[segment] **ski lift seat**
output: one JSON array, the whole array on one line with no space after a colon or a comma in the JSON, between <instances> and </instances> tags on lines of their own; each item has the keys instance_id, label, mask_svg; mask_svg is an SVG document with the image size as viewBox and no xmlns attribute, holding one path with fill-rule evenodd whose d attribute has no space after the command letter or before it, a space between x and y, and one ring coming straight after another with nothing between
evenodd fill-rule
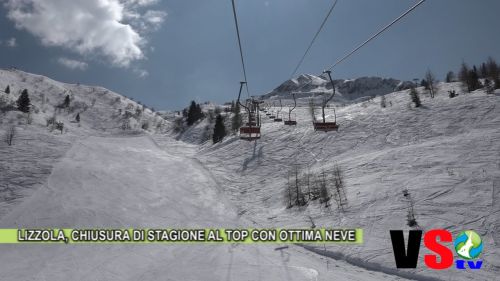
<instances>
[{"instance_id":1,"label":"ski lift seat","mask_svg":"<svg viewBox=\"0 0 500 281\"><path fill-rule=\"evenodd\" d=\"M240 139L247 140L253 140L260 139L261 135L261 132L260 127L254 126L256 127L249 126L245 126L247 127L241 127L240 130Z\"/></svg>"},{"instance_id":2,"label":"ski lift seat","mask_svg":"<svg viewBox=\"0 0 500 281\"><path fill-rule=\"evenodd\" d=\"M285 120L284 123L284 125L290 126L294 126L297 125L297 121L291 120Z\"/></svg>"},{"instance_id":3,"label":"ski lift seat","mask_svg":"<svg viewBox=\"0 0 500 281\"><path fill-rule=\"evenodd\" d=\"M339 127L336 122L313 122L315 132L316 131L321 131L326 132L333 131L337 131Z\"/></svg>"}]
</instances>

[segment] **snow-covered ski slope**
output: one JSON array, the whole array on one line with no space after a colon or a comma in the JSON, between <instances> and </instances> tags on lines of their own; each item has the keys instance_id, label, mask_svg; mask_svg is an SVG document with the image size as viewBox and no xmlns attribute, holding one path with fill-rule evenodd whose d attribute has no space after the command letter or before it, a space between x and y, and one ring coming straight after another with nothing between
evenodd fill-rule
<instances>
[{"instance_id":1,"label":"snow-covered ski slope","mask_svg":"<svg viewBox=\"0 0 500 281\"><path fill-rule=\"evenodd\" d=\"M132 137L90 137L77 141L60 162L54 168L46 184L0 220L0 228L27 227L107 228L202 227L237 227L248 224L239 219L235 209L225 198L220 187L210 173L191 157L193 148L183 144L166 144L172 151L160 149L149 136ZM180 280L184 281L211 280L395 280L399 278L378 272L364 270L341 261L332 262L297 246L277 252L274 245L157 245L0 245L0 280Z\"/></svg>"},{"instance_id":2,"label":"snow-covered ski slope","mask_svg":"<svg viewBox=\"0 0 500 281\"><path fill-rule=\"evenodd\" d=\"M0 228L45 227L91 228L96 227L309 227L312 220L317 227L359 227L365 230L365 244L361 246L328 245L317 248L294 246L280 252L270 245L0 245L0 280L186 280L394 280L406 278L420 280L496 280L500 267L498 259L500 195L500 138L499 95L487 95L480 91L469 94L462 94L458 84L441 84L439 94L433 100L422 94L423 108L412 109L407 91L387 95L387 109L380 108L379 99L356 103L337 109L340 132L322 133L313 131L306 98L299 101L296 128L265 120L260 141L249 143L232 136L215 145L207 143L201 146L174 141L172 136L155 134L156 126L152 125L147 132L138 128L143 121L150 120L154 124L164 122L148 111L131 123L134 128L122 130L123 112L130 103L136 108L136 103L100 88L60 83L41 76L10 70L0 72L0 89L9 83L12 91L9 97L0 92L1 96L14 102L22 88L27 88L38 110L31 125L25 124L23 116L11 111L2 115L0 129L2 136L9 125L16 124L18 135L12 148L0 143L0 196L11 201L1 201ZM455 233L472 228L482 235L485 247L483 268L473 273L452 269L440 272L426 270L422 259L417 270L396 270L389 237L389 229L407 229L407 204L403 195L403 189L408 189L414 201L416 219L421 229L446 228ZM286 209L283 198L288 170L295 163L309 166L312 172L329 171L336 163L345 170L348 207L344 213L321 207L315 202L302 209ZM46 130L44 118L53 116L52 109L64 99L65 89L70 89L74 99L90 105L82 115L81 125L72 122L75 114L63 111L57 114L69 128L63 135ZM180 139L196 141L194 133L203 130L207 123L202 122ZM461 96L449 100L446 91L454 87ZM41 92L47 97L45 113L41 105ZM427 252L422 245L420 258Z\"/></svg>"},{"instance_id":3,"label":"snow-covered ski slope","mask_svg":"<svg viewBox=\"0 0 500 281\"><path fill-rule=\"evenodd\" d=\"M144 132L141 128L143 124L148 123L148 132L160 132L169 127L169 122L158 116L148 109L134 101L101 87L76 84L62 83L43 76L29 73L14 69L0 69L0 197L0 217L46 181L54 164L58 162L75 140L91 135L134 134ZM16 101L24 89L28 90L32 111L29 116L16 110ZM4 135L11 126L15 127L16 133L12 146L7 146L4 140ZM64 123L63 134L46 123L51 118ZM70 96L70 108L59 108L67 95ZM80 114L80 123L75 120L76 114ZM8 85L11 93L4 92ZM122 128L124 124L128 125L126 131ZM32 120L28 125L28 118Z\"/></svg>"},{"instance_id":4,"label":"snow-covered ski slope","mask_svg":"<svg viewBox=\"0 0 500 281\"><path fill-rule=\"evenodd\" d=\"M486 95L483 91L463 94L458 83L446 84L441 82L439 93L434 100L422 93L423 108L412 108L408 90L386 95L387 108L381 108L379 98L337 109L337 120L340 125L339 132L313 132L309 109L305 105L296 110L298 125L290 127L275 123L263 116L262 138L256 142L247 142L231 136L215 146L208 144L201 149L198 157L211 172L243 216L262 226L283 227L311 227L311 219L317 227L359 227L365 229L365 244L359 247L330 245L323 254L344 259L360 266L398 274L414 273L416 279L436 277L445 280L495 280L500 272L499 254L500 230L499 210L500 206L500 95ZM428 252L422 244L418 270L396 270L389 234L390 229L410 230L407 224L408 204L403 194L404 189L408 190L414 201L416 220L422 230L441 228L448 229L455 235L463 230L472 229L482 235L485 249L481 257L484 261L483 269L472 273L452 269L439 272L426 270L422 257ZM302 209L285 209L284 191L287 185L287 174L294 164L309 166L312 172L331 170L336 163L344 169L348 206L344 213L339 212L334 205L327 211L315 202ZM447 92L454 88L461 95L450 100Z\"/></svg>"}]
</instances>

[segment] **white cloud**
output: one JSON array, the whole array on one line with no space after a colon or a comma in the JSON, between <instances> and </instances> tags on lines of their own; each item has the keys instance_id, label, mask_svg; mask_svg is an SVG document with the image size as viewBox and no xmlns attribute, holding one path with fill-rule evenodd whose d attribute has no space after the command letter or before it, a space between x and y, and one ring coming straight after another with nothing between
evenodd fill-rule
<instances>
[{"instance_id":1,"label":"white cloud","mask_svg":"<svg viewBox=\"0 0 500 281\"><path fill-rule=\"evenodd\" d=\"M163 23L166 13L161 11L152 14L147 12L142 15L140 8L156 3L157 0L30 0L7 0L8 18L15 22L17 28L24 29L41 39L42 44L49 46L58 46L67 48L81 55L101 55L105 57L115 66L128 67L132 61L143 59L145 55L143 50L146 45L144 26L152 26L157 28ZM128 24L127 19L134 19Z\"/></svg>"},{"instance_id":2,"label":"white cloud","mask_svg":"<svg viewBox=\"0 0 500 281\"><path fill-rule=\"evenodd\" d=\"M68 68L72 69L85 70L88 68L88 64L84 62L66 58L62 57L58 59L58 63Z\"/></svg>"},{"instance_id":3,"label":"white cloud","mask_svg":"<svg viewBox=\"0 0 500 281\"><path fill-rule=\"evenodd\" d=\"M147 78L145 77L149 76L149 72L143 69L136 68L132 71L136 74L141 78Z\"/></svg>"},{"instance_id":4,"label":"white cloud","mask_svg":"<svg viewBox=\"0 0 500 281\"><path fill-rule=\"evenodd\" d=\"M5 42L6 46L13 48L18 46L17 43L17 42L16 38L11 38L9 39Z\"/></svg>"},{"instance_id":5,"label":"white cloud","mask_svg":"<svg viewBox=\"0 0 500 281\"><path fill-rule=\"evenodd\" d=\"M125 0L126 3L130 5L145 6L147 6L158 3L160 1L158 0Z\"/></svg>"},{"instance_id":6,"label":"white cloud","mask_svg":"<svg viewBox=\"0 0 500 281\"><path fill-rule=\"evenodd\" d=\"M152 25L152 26L155 30L158 29L165 20L167 13L163 11L153 10L148 10L143 16L143 20L148 23Z\"/></svg>"}]
</instances>

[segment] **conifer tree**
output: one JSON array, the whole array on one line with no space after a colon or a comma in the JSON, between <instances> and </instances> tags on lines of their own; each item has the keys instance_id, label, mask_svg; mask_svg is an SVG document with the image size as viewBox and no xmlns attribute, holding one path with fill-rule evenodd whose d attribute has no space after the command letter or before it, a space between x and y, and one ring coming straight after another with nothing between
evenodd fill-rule
<instances>
[{"instance_id":1,"label":"conifer tree","mask_svg":"<svg viewBox=\"0 0 500 281\"><path fill-rule=\"evenodd\" d=\"M484 84L485 90L487 94L493 94L495 89L494 86L491 81L487 78L486 78L484 82Z\"/></svg>"},{"instance_id":2,"label":"conifer tree","mask_svg":"<svg viewBox=\"0 0 500 281\"><path fill-rule=\"evenodd\" d=\"M223 139L226 135L226 131L223 118L222 115L218 114L216 118L213 136L213 142L214 144L219 142L223 140Z\"/></svg>"},{"instance_id":3,"label":"conifer tree","mask_svg":"<svg viewBox=\"0 0 500 281\"><path fill-rule=\"evenodd\" d=\"M474 67L473 69L469 71L468 79L469 81L468 85L470 86L470 91L474 91L481 88L481 83L480 83L478 74L476 68Z\"/></svg>"},{"instance_id":4,"label":"conifer tree","mask_svg":"<svg viewBox=\"0 0 500 281\"><path fill-rule=\"evenodd\" d=\"M460 81L463 85L465 89L469 92L473 91L471 89L471 88L469 76L470 72L470 70L468 66L464 61L461 66L461 68L459 72L458 77Z\"/></svg>"},{"instance_id":5,"label":"conifer tree","mask_svg":"<svg viewBox=\"0 0 500 281\"><path fill-rule=\"evenodd\" d=\"M198 119L197 120L198 115L197 111L199 107L199 105L197 105L195 101L192 101L187 113L187 125L190 126L194 124Z\"/></svg>"},{"instance_id":6,"label":"conifer tree","mask_svg":"<svg viewBox=\"0 0 500 281\"><path fill-rule=\"evenodd\" d=\"M24 89L21 94L17 101L17 106L19 111L26 113L28 113L30 110L31 104L28 93L27 89Z\"/></svg>"},{"instance_id":7,"label":"conifer tree","mask_svg":"<svg viewBox=\"0 0 500 281\"><path fill-rule=\"evenodd\" d=\"M455 73L453 71L449 71L446 76L446 83L450 83L455 81Z\"/></svg>"},{"instance_id":8,"label":"conifer tree","mask_svg":"<svg viewBox=\"0 0 500 281\"><path fill-rule=\"evenodd\" d=\"M6 95L7 94L10 94L10 86L7 86L5 90Z\"/></svg>"},{"instance_id":9,"label":"conifer tree","mask_svg":"<svg viewBox=\"0 0 500 281\"><path fill-rule=\"evenodd\" d=\"M240 111L240 107L238 103L237 102L234 106L232 119L231 126L232 131L236 132L241 127L242 123L242 117Z\"/></svg>"},{"instance_id":10,"label":"conifer tree","mask_svg":"<svg viewBox=\"0 0 500 281\"><path fill-rule=\"evenodd\" d=\"M410 93L411 98L413 103L414 103L417 108L421 106L421 101L418 93L416 89L415 88L411 88Z\"/></svg>"},{"instance_id":11,"label":"conifer tree","mask_svg":"<svg viewBox=\"0 0 500 281\"><path fill-rule=\"evenodd\" d=\"M70 99L69 95L66 95L66 96L64 100L63 105L64 108L68 108L70 105Z\"/></svg>"},{"instance_id":12,"label":"conifer tree","mask_svg":"<svg viewBox=\"0 0 500 281\"><path fill-rule=\"evenodd\" d=\"M482 63L480 67L480 78L484 78L488 77L488 69L486 63Z\"/></svg>"},{"instance_id":13,"label":"conifer tree","mask_svg":"<svg viewBox=\"0 0 500 281\"><path fill-rule=\"evenodd\" d=\"M500 87L500 70L497 63L496 62L493 58L489 57L487 62L486 64L487 72L487 76L494 84L495 89L499 89Z\"/></svg>"},{"instance_id":14,"label":"conifer tree","mask_svg":"<svg viewBox=\"0 0 500 281\"><path fill-rule=\"evenodd\" d=\"M80 114L79 113L77 114L75 119L77 123L80 123Z\"/></svg>"},{"instance_id":15,"label":"conifer tree","mask_svg":"<svg viewBox=\"0 0 500 281\"><path fill-rule=\"evenodd\" d=\"M428 90L428 82L424 79L422 79L420 85L420 86L426 88L424 89Z\"/></svg>"}]
</instances>

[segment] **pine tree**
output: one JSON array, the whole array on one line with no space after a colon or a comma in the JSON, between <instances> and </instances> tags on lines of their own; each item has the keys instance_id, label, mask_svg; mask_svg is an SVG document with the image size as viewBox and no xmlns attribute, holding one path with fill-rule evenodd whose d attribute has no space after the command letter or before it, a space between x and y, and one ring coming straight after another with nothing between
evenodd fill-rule
<instances>
[{"instance_id":1,"label":"pine tree","mask_svg":"<svg viewBox=\"0 0 500 281\"><path fill-rule=\"evenodd\" d=\"M410 93L411 98L413 103L414 103L417 108L421 106L421 101L418 93L416 89L415 88L411 88Z\"/></svg>"},{"instance_id":2,"label":"pine tree","mask_svg":"<svg viewBox=\"0 0 500 281\"><path fill-rule=\"evenodd\" d=\"M240 113L240 108L239 104L236 103L233 110L233 114L231 126L232 131L236 132L237 131L238 131L242 124L242 117Z\"/></svg>"},{"instance_id":3,"label":"pine tree","mask_svg":"<svg viewBox=\"0 0 500 281\"><path fill-rule=\"evenodd\" d=\"M193 125L195 122L203 118L204 118L204 114L201 108L201 106L194 101L192 101L188 110L187 111L187 115L186 119L188 126L189 126Z\"/></svg>"},{"instance_id":4,"label":"pine tree","mask_svg":"<svg viewBox=\"0 0 500 281\"><path fill-rule=\"evenodd\" d=\"M70 104L70 99L69 95L66 95L65 99L63 103L63 108L69 108Z\"/></svg>"},{"instance_id":5,"label":"pine tree","mask_svg":"<svg viewBox=\"0 0 500 281\"><path fill-rule=\"evenodd\" d=\"M484 78L488 77L488 69L486 63L482 63L480 67L480 78Z\"/></svg>"},{"instance_id":6,"label":"pine tree","mask_svg":"<svg viewBox=\"0 0 500 281\"><path fill-rule=\"evenodd\" d=\"M422 79L420 85L420 86L426 88L424 89L428 90L428 82L424 79Z\"/></svg>"},{"instance_id":7,"label":"pine tree","mask_svg":"<svg viewBox=\"0 0 500 281\"><path fill-rule=\"evenodd\" d=\"M80 114L79 113L77 114L75 119L77 123L80 123Z\"/></svg>"},{"instance_id":8,"label":"pine tree","mask_svg":"<svg viewBox=\"0 0 500 281\"><path fill-rule=\"evenodd\" d=\"M214 144L219 142L223 140L223 139L226 135L226 131L223 118L222 115L218 114L216 118L213 136L213 142Z\"/></svg>"},{"instance_id":9,"label":"pine tree","mask_svg":"<svg viewBox=\"0 0 500 281\"><path fill-rule=\"evenodd\" d=\"M196 105L195 101L192 101L187 113L187 125L190 126L194 124L197 121L196 116L197 105Z\"/></svg>"},{"instance_id":10,"label":"pine tree","mask_svg":"<svg viewBox=\"0 0 500 281\"><path fill-rule=\"evenodd\" d=\"M446 83L450 83L455 81L455 73L453 71L449 71L446 76Z\"/></svg>"},{"instance_id":11,"label":"pine tree","mask_svg":"<svg viewBox=\"0 0 500 281\"><path fill-rule=\"evenodd\" d=\"M485 90L487 94L493 94L495 89L494 86L491 81L487 78L486 78L484 82L484 84Z\"/></svg>"},{"instance_id":12,"label":"pine tree","mask_svg":"<svg viewBox=\"0 0 500 281\"><path fill-rule=\"evenodd\" d=\"M474 67L473 69L469 71L468 79L469 81L468 86L469 84L470 90L470 91L474 91L481 88L481 83L480 83L478 74L476 68Z\"/></svg>"},{"instance_id":13,"label":"pine tree","mask_svg":"<svg viewBox=\"0 0 500 281\"><path fill-rule=\"evenodd\" d=\"M24 89L21 94L17 101L17 106L19 111L26 113L27 113L30 111L30 107L31 105L27 89Z\"/></svg>"},{"instance_id":14,"label":"pine tree","mask_svg":"<svg viewBox=\"0 0 500 281\"><path fill-rule=\"evenodd\" d=\"M458 77L460 81L469 93L470 92L472 91L471 88L469 76L470 72L468 65L464 62L463 62L461 66L461 68L459 72Z\"/></svg>"},{"instance_id":15,"label":"pine tree","mask_svg":"<svg viewBox=\"0 0 500 281\"><path fill-rule=\"evenodd\" d=\"M495 89L499 89L500 87L500 70L497 63L496 62L493 58L489 57L487 62L486 65L488 74L487 76L493 81Z\"/></svg>"},{"instance_id":16,"label":"pine tree","mask_svg":"<svg viewBox=\"0 0 500 281\"><path fill-rule=\"evenodd\" d=\"M10 86L7 86L5 90L6 95L7 94L10 94Z\"/></svg>"},{"instance_id":17,"label":"pine tree","mask_svg":"<svg viewBox=\"0 0 500 281\"><path fill-rule=\"evenodd\" d=\"M201 120L199 119L203 119L204 115L202 110L200 104L196 104L195 117L196 121Z\"/></svg>"}]
</instances>

